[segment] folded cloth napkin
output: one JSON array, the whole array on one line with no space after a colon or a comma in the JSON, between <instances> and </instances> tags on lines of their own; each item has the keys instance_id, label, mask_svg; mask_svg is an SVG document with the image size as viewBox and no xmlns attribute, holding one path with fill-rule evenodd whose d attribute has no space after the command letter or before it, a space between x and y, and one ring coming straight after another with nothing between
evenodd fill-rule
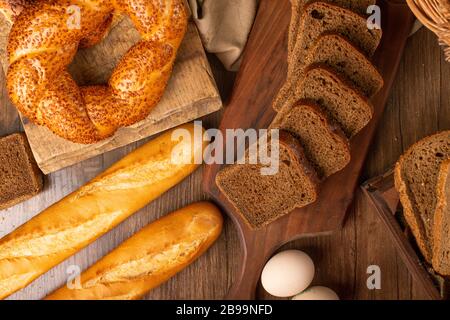
<instances>
[{"instance_id":1,"label":"folded cloth napkin","mask_svg":"<svg viewBox=\"0 0 450 320\"><path fill-rule=\"evenodd\" d=\"M236 71L239 69L242 53L254 21L259 0L189 0L194 20L199 30L205 47L207 51L216 54L218 58L222 61L227 70Z\"/></svg>"}]
</instances>

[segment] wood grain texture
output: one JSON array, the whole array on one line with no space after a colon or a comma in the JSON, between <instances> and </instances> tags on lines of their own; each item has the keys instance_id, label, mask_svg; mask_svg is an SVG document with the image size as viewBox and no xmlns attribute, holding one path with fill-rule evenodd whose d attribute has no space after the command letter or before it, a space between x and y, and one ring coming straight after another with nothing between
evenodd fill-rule
<instances>
[{"instance_id":1,"label":"wood grain texture","mask_svg":"<svg viewBox=\"0 0 450 320\"><path fill-rule=\"evenodd\" d=\"M113 137L92 145L76 144L65 140L53 134L45 127L33 125L26 117L22 118L23 125L38 164L44 173L50 173L92 157L131 143L219 110L222 105L201 41L194 23L190 22L185 38L180 48L171 78L161 102L155 107L146 119L129 127L119 129ZM140 38L129 18L124 18L113 28L107 38L92 48L80 50L70 66L69 70L79 85L103 84L107 82L115 67L122 57ZM1 61L6 64L5 50L0 49ZM5 37L0 37L0 45L4 44ZM0 30L4 31L4 26L0 25Z\"/></svg>"},{"instance_id":2,"label":"wood grain texture","mask_svg":"<svg viewBox=\"0 0 450 320\"><path fill-rule=\"evenodd\" d=\"M334 233L313 237L305 236L279 249L293 248L305 251L315 259L317 271L313 284L330 286L344 299L426 299L428 294L414 281L391 241L385 227L372 207L358 190L343 229ZM369 152L360 182L384 172L393 165L400 155L412 142L436 129L450 129L450 107L449 94L450 64L444 62L436 37L425 28L409 39L384 114ZM236 278L242 251L237 231L230 219L226 219L226 225L223 235L207 254L186 270L147 295L145 299L222 299ZM86 267L111 250L124 239L158 216L194 201L209 198L202 191L201 185L203 170L198 170L190 178L126 221L117 228L75 256L36 280L33 284L10 297L16 299L36 299L60 285L66 278L65 272L68 265L77 264ZM7 210L0 211L0 238L25 221L102 171L129 151L137 148L137 142L96 157L47 176L45 192L32 199ZM0 73L0 135L8 134L20 130L20 122L14 107L9 103L4 86L4 78ZM234 83L234 75L225 71L214 56L208 56L223 102L228 101ZM382 273L381 290L369 290L366 285L368 265L379 265ZM206 128L218 127L223 111L203 118ZM275 299L259 288L256 296L260 299ZM433 97L425 92L436 89L436 85L441 87L439 97ZM424 115L425 119L409 116L410 113ZM438 73L427 72L428 68Z\"/></svg>"},{"instance_id":3,"label":"wood grain texture","mask_svg":"<svg viewBox=\"0 0 450 320\"><path fill-rule=\"evenodd\" d=\"M402 3L398 4L383 0L378 2L381 8L383 36L379 47L373 58L373 62L384 78L385 84L383 88L371 101L374 107L374 115L370 124L351 140L351 162L346 168L328 178L321 186L318 200L309 206L296 210L275 221L268 226L259 230L251 230L238 212L215 185L215 176L222 166L213 164L207 167L204 179L204 189L233 217L240 229L245 249L245 253L239 278L228 295L232 299L253 299L259 275L265 262L278 247L305 234L334 231L342 227L344 219L354 196L354 192L372 139L379 121L383 113L390 89L394 80L406 40L411 30L414 20L406 4ZM275 2L262 0L260 7L246 50L231 100L224 114L220 127L223 132L227 129L267 128L274 117L275 113L271 106L274 97L283 83L286 76L287 62L287 50L286 37L290 19L290 1L286 0ZM273 30L273 24L277 24L277 29Z\"/></svg>"}]
</instances>

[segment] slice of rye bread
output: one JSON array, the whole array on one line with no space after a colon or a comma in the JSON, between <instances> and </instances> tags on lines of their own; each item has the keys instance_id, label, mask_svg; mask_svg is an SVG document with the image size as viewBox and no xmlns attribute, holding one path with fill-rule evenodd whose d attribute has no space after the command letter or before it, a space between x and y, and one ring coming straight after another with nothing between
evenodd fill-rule
<instances>
[{"instance_id":1,"label":"slice of rye bread","mask_svg":"<svg viewBox=\"0 0 450 320\"><path fill-rule=\"evenodd\" d=\"M367 19L347 9L334 5L321 2L313 2L305 7L302 14L301 21L291 59L288 59L288 71L287 80L277 95L274 101L274 109L279 110L292 92L292 87L301 77L303 68L309 64L305 60L308 51L322 34L331 32L339 34L346 38L368 56L372 56L380 42L382 34L381 30L377 29L371 30L367 28Z\"/></svg>"},{"instance_id":2,"label":"slice of rye bread","mask_svg":"<svg viewBox=\"0 0 450 320\"><path fill-rule=\"evenodd\" d=\"M317 41L313 48L309 52L305 61L317 63L323 63L331 67L336 71L343 75L349 80L368 97L371 97L383 88L384 82L383 78L376 68L366 57L361 51L354 46L345 38L338 34L331 33L322 35Z\"/></svg>"},{"instance_id":3,"label":"slice of rye bread","mask_svg":"<svg viewBox=\"0 0 450 320\"><path fill-rule=\"evenodd\" d=\"M301 100L293 106L282 110L279 112L270 126L271 129L278 129L287 131L295 136L303 147L306 155L308 159L313 165L320 178L323 179L343 169L351 161L350 148L348 140L339 126L335 124L317 104L311 101Z\"/></svg>"},{"instance_id":4,"label":"slice of rye bread","mask_svg":"<svg viewBox=\"0 0 450 320\"><path fill-rule=\"evenodd\" d=\"M433 237L434 235L433 244L433 250L432 265L434 270L438 273L445 276L450 276L450 158L442 162L439 172L437 182L437 207L434 216Z\"/></svg>"},{"instance_id":5,"label":"slice of rye bread","mask_svg":"<svg viewBox=\"0 0 450 320\"><path fill-rule=\"evenodd\" d=\"M437 204L436 192L438 175L440 167L443 161L450 157L450 131L444 131L423 139L411 146L400 158L395 167L395 184L396 188L399 193L401 202L403 206L405 219L413 233L420 251L428 263L432 263L433 234L434 216Z\"/></svg>"},{"instance_id":6,"label":"slice of rye bread","mask_svg":"<svg viewBox=\"0 0 450 320\"><path fill-rule=\"evenodd\" d=\"M5 209L28 199L32 197L42 190L43 184L42 174L37 166L26 138L23 133L17 133L1 138L0 139L0 210Z\"/></svg>"},{"instance_id":7,"label":"slice of rye bread","mask_svg":"<svg viewBox=\"0 0 450 320\"><path fill-rule=\"evenodd\" d=\"M328 66L351 83L367 97L371 97L383 87L384 83L383 79L378 71L362 52L355 47L347 40L339 34L331 33L320 36L315 45L310 49L306 58L307 65L320 63ZM274 102L273 107L276 111L280 111L284 104L291 105L297 101L295 92L298 91L299 84L303 79L306 68L304 68L298 78L292 80L291 85L292 89L284 99L284 103L280 105Z\"/></svg>"},{"instance_id":8,"label":"slice of rye bread","mask_svg":"<svg viewBox=\"0 0 450 320\"><path fill-rule=\"evenodd\" d=\"M296 70L304 68L304 57L309 48L313 46L317 39L324 33L336 33L345 37L368 56L372 56L379 44L381 40L382 33L380 29L374 29L372 30L367 27L367 18L352 11L339 6L321 2L314 2L305 6L301 18L301 23L299 28L293 53L293 60L289 61L291 76Z\"/></svg>"},{"instance_id":9,"label":"slice of rye bread","mask_svg":"<svg viewBox=\"0 0 450 320\"><path fill-rule=\"evenodd\" d=\"M225 166L216 176L216 183L221 191L241 215L252 229L258 229L289 213L296 208L303 207L316 201L318 194L319 180L313 168L308 161L299 142L289 133L280 131L279 140L279 171L274 175L262 175L261 170L264 166L260 164L237 164Z\"/></svg>"},{"instance_id":10,"label":"slice of rye bread","mask_svg":"<svg viewBox=\"0 0 450 320\"><path fill-rule=\"evenodd\" d=\"M298 32L299 27L301 22L300 18L305 5L318 0L291 0L292 7L291 20L289 29L288 52L289 58L290 58L296 43ZM372 5L376 4L376 0L325 0L324 2L337 5L355 12L363 16L367 15L367 8Z\"/></svg>"},{"instance_id":11,"label":"slice of rye bread","mask_svg":"<svg viewBox=\"0 0 450 320\"><path fill-rule=\"evenodd\" d=\"M347 80L334 72L331 68L324 64L311 65L306 69L304 79L297 88L295 96L293 100L297 101L302 100L311 100L317 103L334 120L339 124L348 138L352 137L365 127L371 119L373 114L373 108L371 104L365 96Z\"/></svg>"}]
</instances>

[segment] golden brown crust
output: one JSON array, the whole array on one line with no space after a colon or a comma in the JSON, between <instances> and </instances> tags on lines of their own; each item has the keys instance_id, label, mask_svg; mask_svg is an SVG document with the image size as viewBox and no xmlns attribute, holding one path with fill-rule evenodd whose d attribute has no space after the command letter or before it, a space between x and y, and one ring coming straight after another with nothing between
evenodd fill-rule
<instances>
[{"instance_id":1,"label":"golden brown crust","mask_svg":"<svg viewBox=\"0 0 450 320\"><path fill-rule=\"evenodd\" d=\"M46 126L56 134L71 141L79 143L93 143L111 136L119 127L131 125L146 118L155 105L160 101L169 80L178 49L186 31L188 19L184 1L178 0L163 2L157 0L145 1L134 0L130 1L77 1L75 8L69 1L56 0L36 2L26 7L16 19L10 34L8 48L10 64L7 77L7 88L12 101L23 114L36 124ZM113 15L119 11L129 16L142 36L142 40L130 49L115 69L108 85L79 88L67 72L67 66L72 60L79 46L90 46L101 40L111 26Z\"/></svg>"},{"instance_id":2,"label":"golden brown crust","mask_svg":"<svg viewBox=\"0 0 450 320\"><path fill-rule=\"evenodd\" d=\"M190 264L206 251L220 235L222 229L223 219L217 207L208 202L199 202L181 209L151 223L81 274L80 288L73 288L69 289L66 285L47 296L45 300L90 300L139 299L147 292L163 283Z\"/></svg>"},{"instance_id":3,"label":"golden brown crust","mask_svg":"<svg viewBox=\"0 0 450 320\"><path fill-rule=\"evenodd\" d=\"M0 240L0 300L27 285L36 278L98 238L181 181L200 166L194 162L195 157L202 154L206 143L200 145L191 141L172 140L172 133L179 128L186 130L193 136L194 132L194 124L188 124L167 132L134 151L88 183L63 199L48 208ZM174 161L174 155L179 155L181 161Z\"/></svg>"},{"instance_id":4,"label":"golden brown crust","mask_svg":"<svg viewBox=\"0 0 450 320\"><path fill-rule=\"evenodd\" d=\"M433 246L433 256L432 261L433 269L440 274L446 276L450 275L450 256L441 253L446 251L450 253L450 247L445 247L444 243L450 235L450 217L447 216L449 211L450 201L446 188L448 183L450 168L450 159L443 161L438 177L437 190L437 198L438 202L434 216L433 235L434 235ZM447 224L445 224L444 219L446 219Z\"/></svg>"}]
</instances>

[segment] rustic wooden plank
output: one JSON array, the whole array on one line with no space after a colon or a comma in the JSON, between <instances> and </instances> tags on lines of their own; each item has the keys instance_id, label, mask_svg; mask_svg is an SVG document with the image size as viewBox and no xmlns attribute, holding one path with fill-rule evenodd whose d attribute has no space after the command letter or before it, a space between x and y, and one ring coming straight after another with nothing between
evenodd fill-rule
<instances>
[{"instance_id":1,"label":"rustic wooden plank","mask_svg":"<svg viewBox=\"0 0 450 320\"><path fill-rule=\"evenodd\" d=\"M92 145L75 144L58 137L50 132L46 127L36 126L25 118L22 119L27 136L39 167L46 173L53 172L81 161L150 136L160 132L219 110L222 105L201 41L194 23L190 22L186 36L180 48L172 75L162 100L145 120L126 128L121 128L113 137ZM111 31L107 38L92 48L80 50L69 69L79 85L106 83L118 62L126 51L141 38L128 18L123 18ZM1 61L6 65L5 51L0 48ZM0 43L5 42L4 38L0 38Z\"/></svg>"}]
</instances>

